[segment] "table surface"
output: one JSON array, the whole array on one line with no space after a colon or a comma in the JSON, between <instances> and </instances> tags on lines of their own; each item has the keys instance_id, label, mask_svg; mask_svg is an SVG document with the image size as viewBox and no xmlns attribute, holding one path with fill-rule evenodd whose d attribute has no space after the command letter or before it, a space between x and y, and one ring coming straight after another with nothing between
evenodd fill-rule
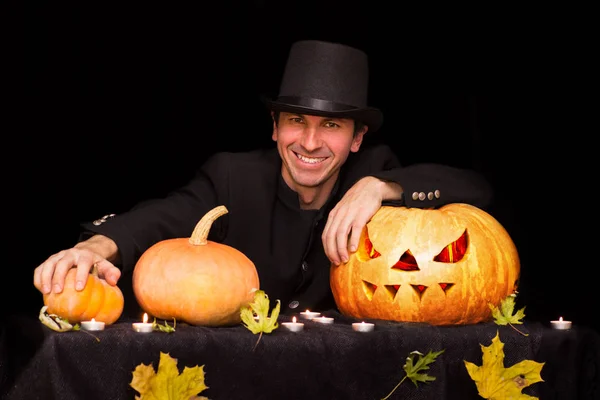
<instances>
[{"instance_id":1,"label":"table surface","mask_svg":"<svg viewBox=\"0 0 600 400\"><path fill-rule=\"evenodd\" d=\"M549 323L529 322L517 326L527 337L511 327L487 323L465 326L436 327L423 324L375 321L375 331L363 333L352 330L352 320L332 311L335 322L330 325L306 320L304 330L296 333L287 331L282 327L260 338L241 325L225 327L199 327L178 323L173 333L158 332L144 333L134 332L129 320L116 323L93 335L83 332L55 332L42 325L43 339L32 359L9 390L6 400L133 399L139 394L130 386L133 370L140 364L151 365L156 371L161 351L175 358L180 372L186 367L203 366L207 388L198 395L212 399L383 399L405 375L403 366L408 355L413 351L444 351L425 373L437 379L431 383L414 385L408 378L394 392L390 399L480 399L475 383L468 374L464 361L482 365L482 346L489 346L496 334L504 344L504 364L507 368L525 359L544 363L541 371L542 381L523 389L523 393L543 399L600 399L600 336L596 331L575 325L571 330L561 331L550 328ZM289 316L280 316L280 322L289 321Z\"/></svg>"}]
</instances>

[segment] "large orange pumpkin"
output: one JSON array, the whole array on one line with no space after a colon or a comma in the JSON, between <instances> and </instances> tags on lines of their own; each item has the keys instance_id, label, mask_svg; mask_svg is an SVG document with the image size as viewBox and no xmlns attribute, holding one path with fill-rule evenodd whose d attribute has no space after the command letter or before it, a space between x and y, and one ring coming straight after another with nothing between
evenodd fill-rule
<instances>
[{"instance_id":1,"label":"large orange pumpkin","mask_svg":"<svg viewBox=\"0 0 600 400\"><path fill-rule=\"evenodd\" d=\"M199 221L190 237L163 240L153 245L144 252L136 264L133 274L133 290L140 307L151 316L162 319L174 319L194 325L213 326L231 325L241 322L240 310L254 299L254 290L259 289L259 279L255 264L244 254L235 248L206 239L213 222L228 211L224 206L218 206L209 212Z\"/></svg>"},{"instance_id":2,"label":"large orange pumpkin","mask_svg":"<svg viewBox=\"0 0 600 400\"><path fill-rule=\"evenodd\" d=\"M59 293L44 294L43 301L49 314L55 314L73 324L92 319L93 318L97 321L101 321L108 325L112 324L117 321L123 312L124 304L124 297L121 290L118 286L112 286L103 279L98 277L95 266L88 277L85 288L81 291L75 291L76 268L70 269L66 276L63 291Z\"/></svg>"},{"instance_id":3,"label":"large orange pumpkin","mask_svg":"<svg viewBox=\"0 0 600 400\"><path fill-rule=\"evenodd\" d=\"M483 210L467 204L450 204L437 209L425 209L382 206L362 231L358 250L351 255L348 262L339 266L331 265L330 285L337 305L342 314L357 318L369 318L405 322L421 322L436 325L453 325L472 324L492 320L490 305L498 306L504 298L516 292L520 270L520 263L516 247L508 233L498 221Z\"/></svg>"}]
</instances>

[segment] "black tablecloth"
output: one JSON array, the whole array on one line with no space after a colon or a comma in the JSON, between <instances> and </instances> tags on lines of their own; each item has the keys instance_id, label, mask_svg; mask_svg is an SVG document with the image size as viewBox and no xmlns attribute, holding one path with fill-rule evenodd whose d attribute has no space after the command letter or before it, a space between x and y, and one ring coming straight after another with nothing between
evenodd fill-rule
<instances>
[{"instance_id":1,"label":"black tablecloth","mask_svg":"<svg viewBox=\"0 0 600 400\"><path fill-rule=\"evenodd\" d=\"M445 350L425 373L437 378L433 382L416 386L407 379L389 399L458 399L463 400L480 399L475 383L466 370L464 360L482 365L482 346L489 346L497 333L504 344L505 368L526 359L545 363L541 371L542 381L523 389L523 393L543 399L600 399L600 335L592 329L575 325L570 331L556 331L544 323L526 322L517 328L530 335L524 336L509 326L501 326L491 323L466 326L441 327L384 321L373 321L376 325L374 332L360 333L352 330L352 320L335 313L328 313L336 318L333 326L305 321L305 331L293 333L280 328L263 336L255 349L258 336L241 326L210 328L178 324L174 333L154 332L146 334L133 332L130 321L122 321L96 333L100 341L83 332L55 332L40 324L43 336L37 351L9 389L6 400L133 399L138 394L130 385L133 370L141 363L157 368L161 351L177 359L179 370L203 364L207 389L199 394L213 400L254 399L381 399L391 391L404 375L403 366L409 353L415 350L422 352Z\"/></svg>"}]
</instances>

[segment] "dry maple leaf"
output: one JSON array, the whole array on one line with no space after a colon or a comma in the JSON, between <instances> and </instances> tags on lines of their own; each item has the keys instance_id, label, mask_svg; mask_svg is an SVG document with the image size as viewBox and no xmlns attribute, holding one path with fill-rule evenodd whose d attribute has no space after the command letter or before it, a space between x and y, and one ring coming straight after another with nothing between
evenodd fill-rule
<instances>
[{"instance_id":1,"label":"dry maple leaf","mask_svg":"<svg viewBox=\"0 0 600 400\"><path fill-rule=\"evenodd\" d=\"M478 366L468 361L464 361L467 371L476 384L479 395L485 399L494 400L515 400L536 399L538 398L521 393L522 389L538 382L544 382L540 375L541 370L545 363L541 363L530 360L524 360L508 368L504 368L504 343L500 341L498 331L490 346L485 346L481 345L482 351L482 366Z\"/></svg>"},{"instance_id":2,"label":"dry maple leaf","mask_svg":"<svg viewBox=\"0 0 600 400\"><path fill-rule=\"evenodd\" d=\"M263 290L257 290L254 295L253 302L241 308L240 314L243 325L253 333L259 335L254 347L255 349L262 336L263 333L270 333L279 327L278 320L277 321L280 311L280 300L277 300L274 308L269 317L270 303L268 295Z\"/></svg>"},{"instance_id":3,"label":"dry maple leaf","mask_svg":"<svg viewBox=\"0 0 600 400\"><path fill-rule=\"evenodd\" d=\"M141 364L135 368L130 386L141 394L135 397L136 400L177 400L204 399L204 397L197 397L197 394L208 388L205 384L204 379L204 366L186 367L180 375L177 365L177 359L172 358L169 354L161 352L158 368L158 372L155 373L154 366Z\"/></svg>"}]
</instances>

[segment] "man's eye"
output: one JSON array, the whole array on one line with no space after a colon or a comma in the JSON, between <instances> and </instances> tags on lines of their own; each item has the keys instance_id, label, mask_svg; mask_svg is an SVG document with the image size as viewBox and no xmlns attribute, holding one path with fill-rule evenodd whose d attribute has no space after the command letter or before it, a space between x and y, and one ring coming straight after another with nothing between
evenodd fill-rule
<instances>
[{"instance_id":1,"label":"man's eye","mask_svg":"<svg viewBox=\"0 0 600 400\"><path fill-rule=\"evenodd\" d=\"M339 127L339 125L333 122L328 122L324 125L329 128L334 128Z\"/></svg>"},{"instance_id":2,"label":"man's eye","mask_svg":"<svg viewBox=\"0 0 600 400\"><path fill-rule=\"evenodd\" d=\"M303 121L303 119L298 117L297 117L290 118L290 121L296 123L302 123Z\"/></svg>"}]
</instances>

